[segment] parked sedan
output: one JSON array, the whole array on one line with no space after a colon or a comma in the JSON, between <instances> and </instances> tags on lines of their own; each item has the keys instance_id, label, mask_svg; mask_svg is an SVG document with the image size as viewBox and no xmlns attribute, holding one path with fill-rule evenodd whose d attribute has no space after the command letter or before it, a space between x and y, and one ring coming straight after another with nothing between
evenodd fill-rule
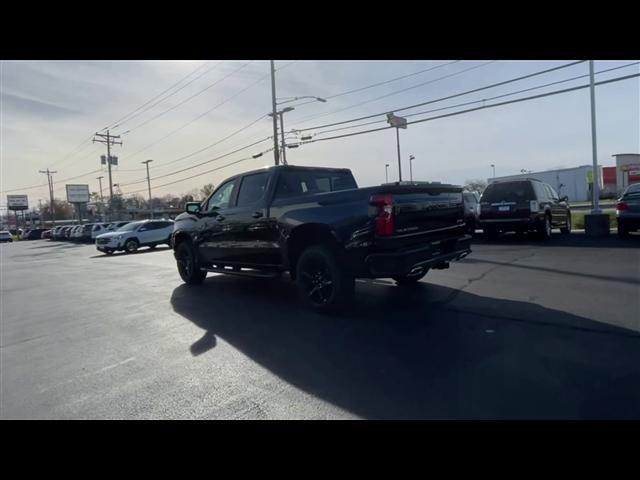
<instances>
[{"instance_id":1,"label":"parked sedan","mask_svg":"<svg viewBox=\"0 0 640 480\"><path fill-rule=\"evenodd\" d=\"M52 235L52 230L50 229L51 230L46 230L41 233L41 239L51 239Z\"/></svg>"},{"instance_id":2,"label":"parked sedan","mask_svg":"<svg viewBox=\"0 0 640 480\"><path fill-rule=\"evenodd\" d=\"M640 230L640 184L634 184L627 187L618 201L616 207L616 214L618 226L618 235L623 238L628 237L631 231Z\"/></svg>"},{"instance_id":3,"label":"parked sedan","mask_svg":"<svg viewBox=\"0 0 640 480\"><path fill-rule=\"evenodd\" d=\"M27 232L27 233L23 235L23 239L28 240L34 240L41 239L41 235L46 230L42 229L32 229Z\"/></svg>"},{"instance_id":4,"label":"parked sedan","mask_svg":"<svg viewBox=\"0 0 640 480\"><path fill-rule=\"evenodd\" d=\"M0 231L0 243L11 242L13 242L13 238L10 232L5 230L6 231Z\"/></svg>"},{"instance_id":5,"label":"parked sedan","mask_svg":"<svg viewBox=\"0 0 640 480\"><path fill-rule=\"evenodd\" d=\"M159 244L165 244L170 245L170 241L174 222L170 220L146 220L129 223L114 232L110 232L99 235L96 239L96 248L101 251L107 254L111 254L117 251L123 250L127 253L132 253L142 246L147 246L153 249Z\"/></svg>"}]
</instances>

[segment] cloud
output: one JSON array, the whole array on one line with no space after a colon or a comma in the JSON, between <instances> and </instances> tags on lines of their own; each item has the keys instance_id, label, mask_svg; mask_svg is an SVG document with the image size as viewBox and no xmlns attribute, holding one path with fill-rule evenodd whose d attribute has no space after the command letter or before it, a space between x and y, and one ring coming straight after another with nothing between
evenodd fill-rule
<instances>
[{"instance_id":1,"label":"cloud","mask_svg":"<svg viewBox=\"0 0 640 480\"><path fill-rule=\"evenodd\" d=\"M83 114L83 112L63 106L33 98L29 98L11 93L2 92L0 97L2 104L3 112L3 116L16 115L42 117L56 117Z\"/></svg>"}]
</instances>

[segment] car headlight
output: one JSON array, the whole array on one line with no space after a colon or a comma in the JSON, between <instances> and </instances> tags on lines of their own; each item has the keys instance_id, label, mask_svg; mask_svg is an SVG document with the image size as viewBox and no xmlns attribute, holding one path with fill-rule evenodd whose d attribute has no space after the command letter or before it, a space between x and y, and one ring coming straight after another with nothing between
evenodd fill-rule
<instances>
[{"instance_id":1,"label":"car headlight","mask_svg":"<svg viewBox=\"0 0 640 480\"><path fill-rule=\"evenodd\" d=\"M123 235L118 235L116 238L116 240L121 240L123 237Z\"/></svg>"}]
</instances>

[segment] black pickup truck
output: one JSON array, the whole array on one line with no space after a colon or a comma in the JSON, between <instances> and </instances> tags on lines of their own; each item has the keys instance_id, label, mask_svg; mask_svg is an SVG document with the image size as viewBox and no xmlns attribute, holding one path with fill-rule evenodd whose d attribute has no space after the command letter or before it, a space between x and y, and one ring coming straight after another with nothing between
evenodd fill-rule
<instances>
[{"instance_id":1,"label":"black pickup truck","mask_svg":"<svg viewBox=\"0 0 640 480\"><path fill-rule=\"evenodd\" d=\"M400 285L409 285L418 281L431 269L448 268L449 262L461 259L470 253L471 236L465 234L464 207L461 187L443 184L421 182L388 184L359 189L350 170L344 169L291 166L275 166L241 174L225 180L203 203L190 202L176 219L171 240L180 275L186 284L200 284L209 272L262 277L278 276L287 270L308 305L319 311L330 311L344 305L353 293L355 278L392 278Z\"/></svg>"}]
</instances>

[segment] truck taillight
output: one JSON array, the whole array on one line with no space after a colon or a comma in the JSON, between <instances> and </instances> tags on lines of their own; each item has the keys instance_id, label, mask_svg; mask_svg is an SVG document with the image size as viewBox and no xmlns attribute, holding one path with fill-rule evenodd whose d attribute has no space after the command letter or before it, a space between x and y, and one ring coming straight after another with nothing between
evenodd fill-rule
<instances>
[{"instance_id":1,"label":"truck taillight","mask_svg":"<svg viewBox=\"0 0 640 480\"><path fill-rule=\"evenodd\" d=\"M376 206L379 210L376 218L375 233L380 236L392 236L395 230L395 223L393 207L393 196L390 194L384 194L382 195L373 195L370 199L370 204Z\"/></svg>"},{"instance_id":2,"label":"truck taillight","mask_svg":"<svg viewBox=\"0 0 640 480\"><path fill-rule=\"evenodd\" d=\"M628 205L624 202L622 201L617 203L616 208L617 211L622 211L627 209L628 207Z\"/></svg>"}]
</instances>

